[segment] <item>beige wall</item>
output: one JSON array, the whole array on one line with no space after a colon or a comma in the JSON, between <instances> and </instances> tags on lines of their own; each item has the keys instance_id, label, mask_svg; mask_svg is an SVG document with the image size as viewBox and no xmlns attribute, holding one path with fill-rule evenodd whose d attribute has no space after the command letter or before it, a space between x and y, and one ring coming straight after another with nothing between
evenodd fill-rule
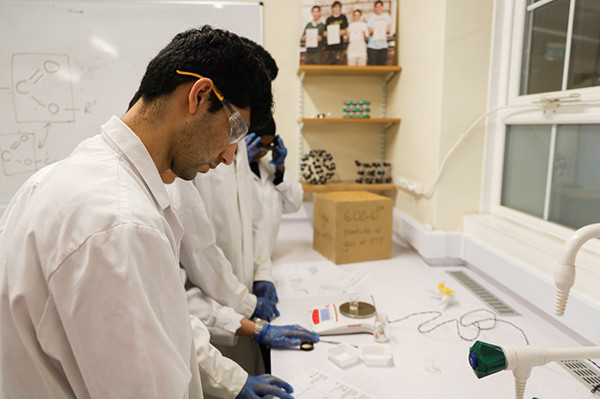
<instances>
[{"instance_id":1,"label":"beige wall","mask_svg":"<svg viewBox=\"0 0 600 399\"><path fill-rule=\"evenodd\" d=\"M386 133L386 159L392 162L394 175L411 179L428 188L436 176L438 167L447 151L475 119L485 112L492 22L493 0L470 1L466 0L399 0L398 15L398 59L404 71L390 82L387 116L403 118L400 126ZM420 199L401 191L397 195L396 206L421 222L440 230L462 230L462 218L464 214L478 212L480 199L483 144L483 131L480 125L450 161L432 198ZM281 71L274 84L276 107L275 117L278 129L289 150L289 168L297 177L298 97L298 40L301 28L300 13L301 0L264 0L264 45L277 61ZM351 127L338 128L318 127L305 130L304 148L326 148L332 153L338 166L338 178L351 180L354 176L354 159L378 159L379 135L376 129L367 131ZM374 103L372 114L379 115L381 99L381 78L354 79L347 77L322 78L313 77L305 81L304 116L311 116L318 112L332 112L333 117L341 114L341 98L370 97Z\"/></svg>"},{"instance_id":2,"label":"beige wall","mask_svg":"<svg viewBox=\"0 0 600 399\"><path fill-rule=\"evenodd\" d=\"M471 124L486 112L486 107L491 40L493 0L472 1L466 0L449 0L447 5L445 37L444 74L443 81L439 163L446 153ZM446 169L439 185L436 198L436 227L443 230L458 229L462 224L464 214L477 213L480 207L480 198L483 163L484 124L480 124L470 133L469 137L453 156Z\"/></svg>"},{"instance_id":3,"label":"beige wall","mask_svg":"<svg viewBox=\"0 0 600 399\"><path fill-rule=\"evenodd\" d=\"M493 1L439 0L420 1L400 0L399 15L400 38L399 43L400 64L403 68L402 76L393 92L393 105L398 108L403 121L398 133L390 143L387 156L394 166L396 174L418 182L426 189L430 187L447 152L471 124L486 111L487 88L491 34ZM462 230L463 215L478 212L480 199L483 143L483 126L479 126L449 160L433 196L429 199L419 198L401 191L397 195L396 206L416 219L438 230Z\"/></svg>"}]
</instances>

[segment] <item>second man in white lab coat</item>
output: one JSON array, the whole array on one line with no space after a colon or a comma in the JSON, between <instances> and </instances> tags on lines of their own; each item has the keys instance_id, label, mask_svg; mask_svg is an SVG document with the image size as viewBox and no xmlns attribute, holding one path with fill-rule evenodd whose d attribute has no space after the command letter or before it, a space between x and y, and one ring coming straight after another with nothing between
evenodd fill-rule
<instances>
[{"instance_id":1,"label":"second man in white lab coat","mask_svg":"<svg viewBox=\"0 0 600 399\"><path fill-rule=\"evenodd\" d=\"M263 228L268 241L270 256L276 248L276 243L279 230L281 215L299 211L302 205L303 195L302 185L285 169L285 161L287 154L287 150L281 137L276 134L276 127L273 117L264 127L249 133L245 138L247 149L249 165L253 173L252 178L259 196L260 203L263 209ZM266 156L270 150L271 156Z\"/></svg>"}]
</instances>

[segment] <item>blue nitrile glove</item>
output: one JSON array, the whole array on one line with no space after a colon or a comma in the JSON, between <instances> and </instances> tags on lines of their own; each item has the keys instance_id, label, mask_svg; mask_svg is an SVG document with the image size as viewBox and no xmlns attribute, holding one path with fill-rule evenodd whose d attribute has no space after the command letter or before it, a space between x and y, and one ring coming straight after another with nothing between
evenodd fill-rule
<instances>
[{"instance_id":1,"label":"blue nitrile glove","mask_svg":"<svg viewBox=\"0 0 600 399\"><path fill-rule=\"evenodd\" d=\"M268 281L255 281L253 284L253 294L259 297L265 298L275 304L278 302L278 298L277 293L275 287L273 283Z\"/></svg>"},{"instance_id":2,"label":"blue nitrile glove","mask_svg":"<svg viewBox=\"0 0 600 399\"><path fill-rule=\"evenodd\" d=\"M269 161L277 167L281 167L285 166L284 162L287 155L287 150L283 143L283 142L280 136L276 136L276 145L272 151L272 159L273 160Z\"/></svg>"},{"instance_id":3,"label":"blue nitrile glove","mask_svg":"<svg viewBox=\"0 0 600 399\"><path fill-rule=\"evenodd\" d=\"M247 148L247 152L249 163L252 163L255 157L261 153L264 149L260 145L261 139L254 131L245 136L244 140L245 138Z\"/></svg>"},{"instance_id":4,"label":"blue nitrile glove","mask_svg":"<svg viewBox=\"0 0 600 399\"><path fill-rule=\"evenodd\" d=\"M257 304L254 312L250 318L258 318L269 321L280 315L279 311L277 309L275 304L266 299L261 297L257 297Z\"/></svg>"},{"instance_id":5,"label":"blue nitrile glove","mask_svg":"<svg viewBox=\"0 0 600 399\"><path fill-rule=\"evenodd\" d=\"M266 324L254 339L255 342L269 346L273 348L291 348L299 346L304 342L309 342L314 343L319 341L319 335L300 326L296 325L276 326L270 324Z\"/></svg>"},{"instance_id":6,"label":"blue nitrile glove","mask_svg":"<svg viewBox=\"0 0 600 399\"><path fill-rule=\"evenodd\" d=\"M242 389L235 399L258 399L270 395L277 398L286 399L295 399L290 393L294 391L293 390L292 386L286 382L269 374L264 374L257 376L253 376L249 375Z\"/></svg>"}]
</instances>

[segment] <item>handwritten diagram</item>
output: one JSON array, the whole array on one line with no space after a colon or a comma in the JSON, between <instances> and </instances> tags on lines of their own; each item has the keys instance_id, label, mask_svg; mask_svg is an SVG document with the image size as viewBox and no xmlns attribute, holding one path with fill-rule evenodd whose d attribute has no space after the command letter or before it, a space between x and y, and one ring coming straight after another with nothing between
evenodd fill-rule
<instances>
[{"instance_id":1,"label":"handwritten diagram","mask_svg":"<svg viewBox=\"0 0 600 399\"><path fill-rule=\"evenodd\" d=\"M14 111L14 117L17 124L26 126L25 131L20 129L16 132L0 132L0 162L2 166L2 171L5 176L12 176L22 174L29 174L54 161L44 149L54 123L75 123L75 110L73 102L72 77L70 71L70 60L68 54L24 53L17 53L12 55L11 64L11 81L10 90Z\"/></svg>"},{"instance_id":2,"label":"handwritten diagram","mask_svg":"<svg viewBox=\"0 0 600 399\"><path fill-rule=\"evenodd\" d=\"M0 155L5 176L15 175L22 173L30 173L36 171L35 152L34 144L35 138L35 133L16 133L10 134L0 135Z\"/></svg>"},{"instance_id":3,"label":"handwritten diagram","mask_svg":"<svg viewBox=\"0 0 600 399\"><path fill-rule=\"evenodd\" d=\"M73 103L71 81L71 76L69 70L69 57L65 54L37 54L26 53L22 54L14 54L12 58L12 90L15 115L17 122L74 122Z\"/></svg>"}]
</instances>

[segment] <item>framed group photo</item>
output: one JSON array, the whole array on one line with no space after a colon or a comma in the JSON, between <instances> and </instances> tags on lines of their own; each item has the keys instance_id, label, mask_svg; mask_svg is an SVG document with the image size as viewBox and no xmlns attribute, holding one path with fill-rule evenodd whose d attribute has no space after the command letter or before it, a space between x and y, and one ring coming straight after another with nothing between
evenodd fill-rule
<instances>
[{"instance_id":1,"label":"framed group photo","mask_svg":"<svg viewBox=\"0 0 600 399\"><path fill-rule=\"evenodd\" d=\"M301 16L302 20L302 30L300 40L300 65L336 65L359 66L396 65L396 28L397 0L303 0Z\"/></svg>"}]
</instances>

